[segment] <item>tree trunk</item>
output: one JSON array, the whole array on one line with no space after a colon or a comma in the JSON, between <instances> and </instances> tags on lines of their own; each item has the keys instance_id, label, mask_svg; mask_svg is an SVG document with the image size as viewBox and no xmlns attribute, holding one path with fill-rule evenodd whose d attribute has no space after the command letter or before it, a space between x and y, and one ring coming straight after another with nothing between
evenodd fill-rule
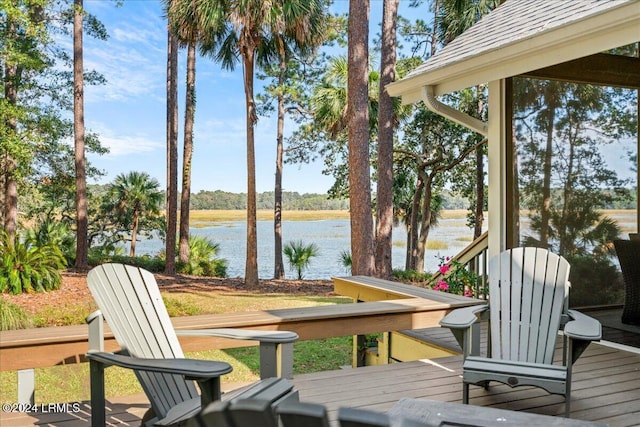
<instances>
[{"instance_id":1,"label":"tree trunk","mask_svg":"<svg viewBox=\"0 0 640 427\"><path fill-rule=\"evenodd\" d=\"M274 279L283 279L285 276L282 248L282 186L283 164L283 141L285 110L284 99L284 87L287 67L284 46L284 42L282 37L278 37L280 62L280 70L278 82L278 106L276 152L276 166L274 196L274 248L275 252L274 261Z\"/></svg>"},{"instance_id":2,"label":"tree trunk","mask_svg":"<svg viewBox=\"0 0 640 427\"><path fill-rule=\"evenodd\" d=\"M368 87L368 42L369 0L349 1L348 34L348 104L347 108L348 124L348 148L351 240L352 264L352 274L357 275L373 275L375 271L373 239L373 222L371 210L371 200L369 150L369 110Z\"/></svg>"},{"instance_id":3,"label":"tree trunk","mask_svg":"<svg viewBox=\"0 0 640 427\"><path fill-rule=\"evenodd\" d=\"M88 254L87 239L88 229L87 206L86 172L84 111L83 58L83 0L74 0L74 30L73 34L74 42L74 141L76 196L76 222L77 226L76 235L76 250L75 269L85 269L88 265Z\"/></svg>"},{"instance_id":4,"label":"tree trunk","mask_svg":"<svg viewBox=\"0 0 640 427\"><path fill-rule=\"evenodd\" d=\"M17 165L15 160L8 152L3 159L4 188L1 189L4 193L4 209L3 213L4 223L4 228L9 237L10 241L13 241L17 228L18 199L17 184L15 173ZM17 65L5 63L4 83L5 93L5 98L10 106L17 106L18 90L19 73ZM6 120L5 124L9 134L15 137L17 132L17 123L15 116L11 115ZM7 26L8 38L13 39L17 37L15 25L14 21L8 21Z\"/></svg>"},{"instance_id":5,"label":"tree trunk","mask_svg":"<svg viewBox=\"0 0 640 427\"><path fill-rule=\"evenodd\" d=\"M376 240L376 276L382 278L392 278L392 239L393 217L393 146L395 117L394 116L394 102L385 89L387 84L391 83L395 80L396 46L396 24L399 0L384 0L383 7L383 18L382 41L380 84L378 112L378 170L376 216L377 221Z\"/></svg>"},{"instance_id":6,"label":"tree trunk","mask_svg":"<svg viewBox=\"0 0 640 427\"><path fill-rule=\"evenodd\" d=\"M424 186L424 180L419 175L417 181L412 204L410 224L410 244L408 248L408 260L406 264L406 270L416 270L417 260L418 232L418 220L420 209L420 203Z\"/></svg>"},{"instance_id":7,"label":"tree trunk","mask_svg":"<svg viewBox=\"0 0 640 427\"><path fill-rule=\"evenodd\" d=\"M416 271L420 273L424 273L424 257L426 249L426 244L430 230L431 220L431 215L432 179L423 176L424 188L424 196L422 201L420 233L418 242L416 260Z\"/></svg>"},{"instance_id":8,"label":"tree trunk","mask_svg":"<svg viewBox=\"0 0 640 427\"><path fill-rule=\"evenodd\" d=\"M193 131L195 115L195 101L196 45L192 40L188 45L187 60L187 70L184 136L182 176L182 186L180 216L179 239L179 261L186 264L189 260L189 229L190 207L191 172L193 145Z\"/></svg>"},{"instance_id":9,"label":"tree trunk","mask_svg":"<svg viewBox=\"0 0 640 427\"><path fill-rule=\"evenodd\" d=\"M130 252L129 256L133 258L134 256L135 258L135 252L137 240L137 236L139 220L139 212L136 210L134 210L133 215L133 222L131 238Z\"/></svg>"},{"instance_id":10,"label":"tree trunk","mask_svg":"<svg viewBox=\"0 0 640 427\"><path fill-rule=\"evenodd\" d=\"M545 98L547 102L547 119L546 128L547 136L543 167L543 179L542 198L541 215L540 238L540 242L545 248L548 244L549 228L551 212L551 170L554 126L556 109L555 96L555 85L549 84L546 89Z\"/></svg>"},{"instance_id":11,"label":"tree trunk","mask_svg":"<svg viewBox=\"0 0 640 427\"><path fill-rule=\"evenodd\" d=\"M245 282L248 287L257 287L258 283L257 242L256 194L254 130L257 120L253 92L254 61L255 49L244 46L242 49L242 54L244 65L244 82L246 105L246 127L247 137L246 141L247 157L247 232L246 251Z\"/></svg>"},{"instance_id":12,"label":"tree trunk","mask_svg":"<svg viewBox=\"0 0 640 427\"><path fill-rule=\"evenodd\" d=\"M176 229L177 227L177 154L178 122L177 78L178 70L177 62L178 58L178 41L168 29L168 49L167 72L167 172L166 195L166 217L167 225L165 254L166 252L165 269L165 274L175 274Z\"/></svg>"}]
</instances>

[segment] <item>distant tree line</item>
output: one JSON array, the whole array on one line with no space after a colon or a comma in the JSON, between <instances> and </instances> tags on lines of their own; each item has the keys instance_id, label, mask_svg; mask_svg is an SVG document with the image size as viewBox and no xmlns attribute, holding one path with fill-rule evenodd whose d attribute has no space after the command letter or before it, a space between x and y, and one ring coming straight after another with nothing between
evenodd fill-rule
<instances>
[{"instance_id":1,"label":"distant tree line","mask_svg":"<svg viewBox=\"0 0 640 427\"><path fill-rule=\"evenodd\" d=\"M246 193L235 193L219 190L211 191L206 189L191 195L190 210L246 210ZM330 198L327 194L290 192L283 192L283 204L287 210L349 210L349 199ZM442 190L441 196L441 206L442 210L457 209L468 209L470 203L468 199L457 191ZM606 205L605 209L635 209L637 202L635 198L635 192L631 192L631 198L617 198ZM268 191L257 194L257 209L274 210L274 192ZM612 190L602 190L603 195L610 194ZM561 189L554 189L553 191L559 193Z\"/></svg>"},{"instance_id":2,"label":"distant tree line","mask_svg":"<svg viewBox=\"0 0 640 427\"><path fill-rule=\"evenodd\" d=\"M232 193L219 190L213 191L207 191L203 190L199 192L191 195L191 201L190 206L192 210L208 210L237 209L242 210L246 209L246 193ZM296 192L283 192L283 205L286 206L286 210L346 210L350 207L348 200L342 199L329 199L327 194L322 194L306 193L302 194ZM256 200L257 204L257 209L274 209L274 192L265 192L257 194Z\"/></svg>"}]
</instances>

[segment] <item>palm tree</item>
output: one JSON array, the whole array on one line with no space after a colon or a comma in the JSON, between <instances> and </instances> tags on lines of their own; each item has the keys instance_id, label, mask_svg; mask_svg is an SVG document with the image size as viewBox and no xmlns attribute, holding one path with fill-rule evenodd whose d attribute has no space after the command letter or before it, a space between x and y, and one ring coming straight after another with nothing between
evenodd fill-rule
<instances>
[{"instance_id":1,"label":"palm tree","mask_svg":"<svg viewBox=\"0 0 640 427\"><path fill-rule=\"evenodd\" d=\"M387 93L385 87L395 79L396 52L396 25L399 0L384 0L383 7L382 40L380 86L378 113L378 154L376 212L377 227L376 232L376 276L389 279L392 275L392 239L393 217L393 145L395 124L394 101Z\"/></svg>"},{"instance_id":2,"label":"palm tree","mask_svg":"<svg viewBox=\"0 0 640 427\"><path fill-rule=\"evenodd\" d=\"M214 28L202 45L202 50L213 56L227 68L232 68L238 55L242 60L246 109L247 190L247 234L245 276L245 281L248 286L256 286L258 282L256 198L254 129L257 119L254 96L254 73L256 65L270 63L277 55L272 36L280 29L284 29L284 33L301 40L305 34L304 26L297 26L299 31L295 33L297 22L295 18L302 19L311 12L306 7L315 2L288 1L266 2L259 0L218 0L196 3L199 28ZM228 26L222 26L220 22L227 22Z\"/></svg>"},{"instance_id":3,"label":"palm tree","mask_svg":"<svg viewBox=\"0 0 640 427\"><path fill-rule=\"evenodd\" d=\"M147 211L158 215L163 196L159 189L160 185L157 180L146 173L133 171L127 174L119 174L109 188L109 194L112 199L116 201L114 206L116 214L121 218L124 219L123 223L129 224L131 228L131 239L130 256L134 258L138 231L141 215Z\"/></svg>"},{"instance_id":4,"label":"palm tree","mask_svg":"<svg viewBox=\"0 0 640 427\"><path fill-rule=\"evenodd\" d=\"M290 267L297 271L297 279L302 281L303 275L303 271L309 266L311 258L319 254L319 249L317 245L313 244L306 245L301 241L294 241L286 244L283 251L287 257Z\"/></svg>"},{"instance_id":5,"label":"palm tree","mask_svg":"<svg viewBox=\"0 0 640 427\"><path fill-rule=\"evenodd\" d=\"M88 257L88 243L87 239L88 233L87 201L85 144L84 109L83 63L83 0L74 0L74 27L73 31L74 55L74 139L76 186L76 221L77 225L76 236L76 248L75 267L81 269L87 267Z\"/></svg>"},{"instance_id":6,"label":"palm tree","mask_svg":"<svg viewBox=\"0 0 640 427\"><path fill-rule=\"evenodd\" d=\"M326 22L326 12L322 3L316 0L293 1L289 0L283 0L290 6L298 7L282 7L283 15L274 28L274 37L278 52L279 68L277 98L276 168L274 194L274 245L275 249L274 270L274 279L284 278L284 268L282 254L282 181L284 145L283 147L285 111L285 88L289 59L294 52L305 54L319 46L324 38L324 30Z\"/></svg>"},{"instance_id":7,"label":"palm tree","mask_svg":"<svg viewBox=\"0 0 640 427\"><path fill-rule=\"evenodd\" d=\"M167 120L167 180L166 203L166 219L167 223L165 251L166 255L165 274L175 274L175 254L176 238L177 216L177 168L178 110L177 89L178 59L178 41L171 29L171 20L169 16L167 36L167 108L166 112ZM171 4L175 0L169 0Z\"/></svg>"},{"instance_id":8,"label":"palm tree","mask_svg":"<svg viewBox=\"0 0 640 427\"><path fill-rule=\"evenodd\" d=\"M189 224L191 181L191 171L193 147L193 132L195 116L195 89L196 67L196 46L200 33L196 16L196 11L191 1L177 1L165 0L165 11L173 33L181 47L187 47L187 70L185 100L184 137L183 148L182 181L179 228L178 260L182 263L188 263L190 254L189 235Z\"/></svg>"},{"instance_id":9,"label":"palm tree","mask_svg":"<svg viewBox=\"0 0 640 427\"><path fill-rule=\"evenodd\" d=\"M369 0L354 1L350 0L349 5L348 30L348 95L347 111L348 123L350 220L351 232L352 274L357 275L373 275L375 271L373 237L372 239L373 222L371 208L371 201L369 149L370 136L369 131L369 85L368 50Z\"/></svg>"}]
</instances>

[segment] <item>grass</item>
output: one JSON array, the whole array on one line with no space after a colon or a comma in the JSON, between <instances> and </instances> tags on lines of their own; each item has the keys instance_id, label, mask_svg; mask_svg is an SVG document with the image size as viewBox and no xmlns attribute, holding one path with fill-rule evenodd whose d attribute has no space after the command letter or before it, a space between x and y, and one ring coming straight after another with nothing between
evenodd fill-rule
<instances>
[{"instance_id":1,"label":"grass","mask_svg":"<svg viewBox=\"0 0 640 427\"><path fill-rule=\"evenodd\" d=\"M198 223L202 223L226 221L242 221L246 220L246 210L192 210L190 213L190 220L195 227ZM349 210L307 210L289 211L285 210L282 214L283 220L292 221L307 221L333 219L349 219ZM445 219L465 219L467 215L467 211L463 209L458 210L445 210L440 212L440 218ZM273 211L267 209L257 210L257 220L273 220Z\"/></svg>"},{"instance_id":2,"label":"grass","mask_svg":"<svg viewBox=\"0 0 640 427\"><path fill-rule=\"evenodd\" d=\"M277 293L256 295L247 293L185 292L163 292L163 299L171 316L224 313L282 308L315 306L350 302L349 298L325 296L281 294ZM59 403L89 400L89 364L83 363L36 369L36 403ZM294 374L300 374L334 369L351 364L351 337L339 337L327 339L296 342L294 346ZM223 377L223 383L240 383L256 381L259 377L259 350L257 346L186 353L186 357L208 360L226 361L233 366L233 371ZM77 302L61 308L43 307L34 317L34 323L40 326L82 324L85 316L96 308L94 304ZM110 368L105 371L106 396L124 396L143 393L132 371L119 368ZM17 395L17 372L0 372L0 402L14 402Z\"/></svg>"},{"instance_id":3,"label":"grass","mask_svg":"<svg viewBox=\"0 0 640 427\"><path fill-rule=\"evenodd\" d=\"M79 364L58 366L36 369L36 403L56 403L86 401L90 399L89 376L89 364ZM294 346L294 374L298 375L306 373L338 369L342 366L351 364L351 354L352 350L351 337L337 337L333 338L297 342ZM189 352L184 356L195 359L225 361L233 365L233 371L223 377L223 384L243 383L257 381L259 377L259 350L256 346L221 350L215 350L196 352ZM126 396L143 392L132 371L113 367L105 370L105 387L107 396ZM17 372L0 372L0 402L14 402L17 395Z\"/></svg>"},{"instance_id":4,"label":"grass","mask_svg":"<svg viewBox=\"0 0 640 427\"><path fill-rule=\"evenodd\" d=\"M429 241L428 239L426 245L428 249L435 250L441 250L446 249L450 246L447 242L439 240L435 240L431 239Z\"/></svg>"},{"instance_id":5,"label":"grass","mask_svg":"<svg viewBox=\"0 0 640 427\"><path fill-rule=\"evenodd\" d=\"M97 306L93 301L85 302L69 303L63 307L55 306L45 306L38 310L33 316L33 326L36 327L62 326L84 324L87 315L98 309Z\"/></svg>"}]
</instances>

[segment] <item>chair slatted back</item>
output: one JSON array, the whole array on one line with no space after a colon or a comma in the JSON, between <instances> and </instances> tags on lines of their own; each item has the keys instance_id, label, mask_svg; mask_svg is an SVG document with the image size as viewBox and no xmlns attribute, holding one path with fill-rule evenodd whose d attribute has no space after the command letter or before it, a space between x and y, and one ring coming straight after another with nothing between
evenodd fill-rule
<instances>
[{"instance_id":1,"label":"chair slatted back","mask_svg":"<svg viewBox=\"0 0 640 427\"><path fill-rule=\"evenodd\" d=\"M98 306L112 330L119 345L132 356L143 358L180 358L184 356L154 277L150 272L136 267L119 264L103 264L92 269L87 276L88 286ZM136 371L137 376L157 416L162 419L171 408L184 401L199 397L195 385L181 376Z\"/></svg>"},{"instance_id":2,"label":"chair slatted back","mask_svg":"<svg viewBox=\"0 0 640 427\"><path fill-rule=\"evenodd\" d=\"M565 259L544 249L528 247L516 248L502 252L491 259L489 266L491 341L492 358L537 363L552 363L556 340L562 316L566 312L569 288L569 275L570 265Z\"/></svg>"}]
</instances>

